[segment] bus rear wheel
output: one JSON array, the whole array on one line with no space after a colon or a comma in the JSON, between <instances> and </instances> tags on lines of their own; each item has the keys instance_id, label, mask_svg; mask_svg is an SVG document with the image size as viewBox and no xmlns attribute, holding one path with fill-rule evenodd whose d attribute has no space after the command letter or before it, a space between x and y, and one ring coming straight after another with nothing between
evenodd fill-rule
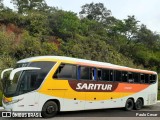
<instances>
[{"instance_id":1,"label":"bus rear wheel","mask_svg":"<svg viewBox=\"0 0 160 120\"><path fill-rule=\"evenodd\" d=\"M125 106L125 110L128 111L132 110L134 106L134 101L132 99L128 99L126 102Z\"/></svg>"},{"instance_id":2,"label":"bus rear wheel","mask_svg":"<svg viewBox=\"0 0 160 120\"><path fill-rule=\"evenodd\" d=\"M53 101L47 101L49 102L45 103L42 109L42 117L47 118L49 118L53 117L57 114L58 110L58 105Z\"/></svg>"},{"instance_id":3,"label":"bus rear wheel","mask_svg":"<svg viewBox=\"0 0 160 120\"><path fill-rule=\"evenodd\" d=\"M141 98L140 100L139 97L136 102L134 107L136 110L140 110L143 106L143 102Z\"/></svg>"}]
</instances>

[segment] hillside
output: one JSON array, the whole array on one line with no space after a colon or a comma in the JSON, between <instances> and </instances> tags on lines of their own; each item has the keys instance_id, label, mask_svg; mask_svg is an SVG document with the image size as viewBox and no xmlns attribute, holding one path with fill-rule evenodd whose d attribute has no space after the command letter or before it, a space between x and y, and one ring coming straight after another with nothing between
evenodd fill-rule
<instances>
[{"instance_id":1,"label":"hillside","mask_svg":"<svg viewBox=\"0 0 160 120\"><path fill-rule=\"evenodd\" d=\"M50 7L44 2L42 3L43 0L38 4L34 4L34 7L29 4L24 6L25 3L17 3L16 0L12 0L17 9L13 10L0 3L0 67L0 71L5 68L13 66L16 61L25 58L33 56L46 55L58 55L75 57L112 63L136 68L140 68L157 71L159 74L160 70L160 36L158 33L154 32L149 29L143 24L140 25L138 20L136 20L135 16L131 15L127 18L123 20L120 20L111 15L111 11L106 8L102 3L93 3L82 6L82 10L80 11L79 16L75 13L70 11L65 11L54 7Z\"/></svg>"}]
</instances>

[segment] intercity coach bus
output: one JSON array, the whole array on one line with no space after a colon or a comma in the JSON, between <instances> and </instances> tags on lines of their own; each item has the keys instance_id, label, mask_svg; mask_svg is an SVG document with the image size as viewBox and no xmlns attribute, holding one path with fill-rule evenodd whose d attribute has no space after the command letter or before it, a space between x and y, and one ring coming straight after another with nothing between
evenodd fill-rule
<instances>
[{"instance_id":1,"label":"intercity coach bus","mask_svg":"<svg viewBox=\"0 0 160 120\"><path fill-rule=\"evenodd\" d=\"M131 68L107 63L88 60L59 56L39 56L21 60L17 62L16 67L6 69L2 71L1 76L3 88L3 98L2 102L3 106L6 111L40 111L43 117L51 117L55 116L58 111L70 111L85 110L94 109L115 108L122 107L128 110L136 109L137 110L141 109L143 106L156 104L157 98L157 94L158 80L157 73L153 71L144 70Z\"/></svg>"}]
</instances>

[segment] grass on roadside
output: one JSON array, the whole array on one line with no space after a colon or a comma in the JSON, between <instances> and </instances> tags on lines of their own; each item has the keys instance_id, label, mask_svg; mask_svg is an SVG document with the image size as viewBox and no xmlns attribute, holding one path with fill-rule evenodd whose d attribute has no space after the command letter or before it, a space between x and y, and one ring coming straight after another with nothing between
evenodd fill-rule
<instances>
[{"instance_id":1,"label":"grass on roadside","mask_svg":"<svg viewBox=\"0 0 160 120\"><path fill-rule=\"evenodd\" d=\"M0 106L2 106L2 92L0 90Z\"/></svg>"},{"instance_id":2,"label":"grass on roadside","mask_svg":"<svg viewBox=\"0 0 160 120\"><path fill-rule=\"evenodd\" d=\"M160 90L158 90L158 100L160 100Z\"/></svg>"}]
</instances>

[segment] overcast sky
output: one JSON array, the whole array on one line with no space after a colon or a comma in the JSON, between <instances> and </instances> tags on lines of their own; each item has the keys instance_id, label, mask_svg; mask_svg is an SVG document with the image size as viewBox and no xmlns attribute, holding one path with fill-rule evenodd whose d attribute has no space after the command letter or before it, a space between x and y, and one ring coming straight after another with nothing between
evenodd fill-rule
<instances>
[{"instance_id":1,"label":"overcast sky","mask_svg":"<svg viewBox=\"0 0 160 120\"><path fill-rule=\"evenodd\" d=\"M81 6L87 3L91 3L92 2L97 3L99 2L104 3L105 7L110 10L111 10L113 16L119 19L123 19L127 18L128 15L135 15L136 19L140 21L142 23L146 25L147 25L147 27L153 31L160 33L160 0L46 0L47 4L50 6L54 6L64 10L71 11L78 13L81 11ZM10 0L4 0L4 4L9 7L13 8L13 6L10 2Z\"/></svg>"}]
</instances>

